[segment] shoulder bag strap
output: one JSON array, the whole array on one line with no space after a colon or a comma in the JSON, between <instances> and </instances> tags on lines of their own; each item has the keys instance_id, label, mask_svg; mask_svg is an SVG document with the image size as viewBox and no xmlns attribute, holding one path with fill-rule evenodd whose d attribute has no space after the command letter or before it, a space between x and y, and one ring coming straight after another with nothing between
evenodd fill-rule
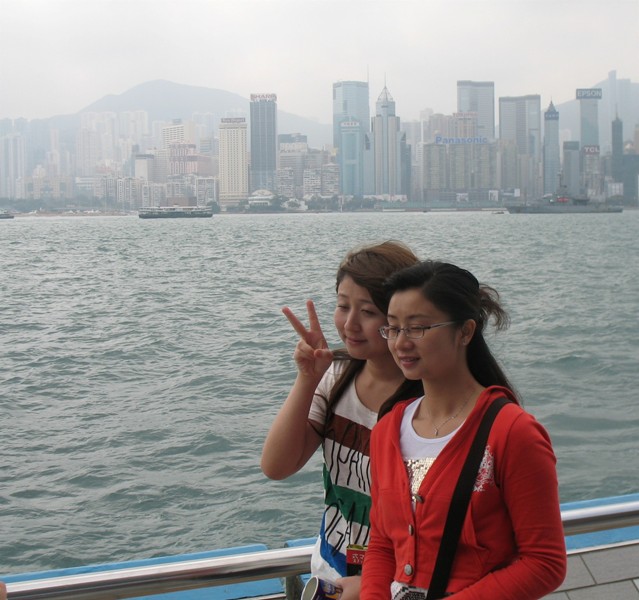
<instances>
[{"instance_id":1,"label":"shoulder bag strap","mask_svg":"<svg viewBox=\"0 0 639 600\"><path fill-rule=\"evenodd\" d=\"M485 413L476 434L463 467L452 498L437 557L426 600L436 600L444 597L463 524L480 465L483 457L489 433L493 422L501 408L510 402L506 397L500 397L493 401Z\"/></svg>"}]
</instances>

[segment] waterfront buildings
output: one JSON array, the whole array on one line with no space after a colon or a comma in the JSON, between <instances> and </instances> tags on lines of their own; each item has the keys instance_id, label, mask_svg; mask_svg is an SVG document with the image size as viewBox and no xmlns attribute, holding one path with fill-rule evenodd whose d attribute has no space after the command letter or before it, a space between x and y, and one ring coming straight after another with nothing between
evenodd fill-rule
<instances>
[{"instance_id":1,"label":"waterfront buildings","mask_svg":"<svg viewBox=\"0 0 639 600\"><path fill-rule=\"evenodd\" d=\"M556 190L560 172L570 194L637 202L637 169L639 141L638 84L617 77L614 71L596 87L579 89L576 98L558 107L552 102L541 119L540 95L499 98L499 133L494 135L494 82L457 81L457 112L440 115L426 108L417 120L406 123L396 115L394 98L383 88L370 119L368 82L346 81L333 83L333 123L323 129L333 142L321 150L308 145L305 131L277 136L277 98L272 94L255 94L243 104L218 113L215 106L179 119L153 120L145 110L89 111L77 115L35 121L0 119L0 196L17 206L22 199L36 202L121 208L219 200L224 210L243 204L253 189L267 188L280 204L288 197L299 200L343 194L343 205L353 196L360 206L381 206L384 200L411 201L418 207L484 202L488 198L532 200ZM221 117L240 120L220 123Z\"/></svg>"},{"instance_id":2,"label":"waterfront buildings","mask_svg":"<svg viewBox=\"0 0 639 600\"><path fill-rule=\"evenodd\" d=\"M258 190L267 190L274 193L276 189L277 155L277 94L251 94L250 101L250 156L251 192Z\"/></svg>"}]
</instances>

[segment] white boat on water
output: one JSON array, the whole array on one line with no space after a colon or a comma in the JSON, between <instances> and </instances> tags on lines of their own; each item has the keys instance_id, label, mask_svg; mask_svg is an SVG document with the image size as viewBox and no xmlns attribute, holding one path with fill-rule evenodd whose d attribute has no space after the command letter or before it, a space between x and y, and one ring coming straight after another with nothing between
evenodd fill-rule
<instances>
[{"instance_id":1,"label":"white boat on water","mask_svg":"<svg viewBox=\"0 0 639 600\"><path fill-rule=\"evenodd\" d=\"M9 600L33 600L45 598L59 600L102 600L118 598L143 598L151 600L236 600L248 598L263 600L299 600L303 583L307 581L314 538L287 541L285 548L269 549L261 544L176 556L163 557L127 562L85 566L52 571L0 576L7 584ZM639 493L622 496L562 504L562 513L568 556L568 576L552 597L591 598L639 598Z\"/></svg>"}]
</instances>

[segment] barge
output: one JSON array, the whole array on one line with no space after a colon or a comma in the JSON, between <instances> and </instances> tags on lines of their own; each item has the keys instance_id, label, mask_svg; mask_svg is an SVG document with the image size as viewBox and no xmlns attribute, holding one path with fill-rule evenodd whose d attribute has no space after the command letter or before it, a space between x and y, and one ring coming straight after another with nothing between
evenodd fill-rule
<instances>
[{"instance_id":1,"label":"barge","mask_svg":"<svg viewBox=\"0 0 639 600\"><path fill-rule=\"evenodd\" d=\"M180 206L172 206L168 207L154 207L140 208L138 212L139 218L146 219L175 218L210 218L213 214L213 209L206 207Z\"/></svg>"}]
</instances>

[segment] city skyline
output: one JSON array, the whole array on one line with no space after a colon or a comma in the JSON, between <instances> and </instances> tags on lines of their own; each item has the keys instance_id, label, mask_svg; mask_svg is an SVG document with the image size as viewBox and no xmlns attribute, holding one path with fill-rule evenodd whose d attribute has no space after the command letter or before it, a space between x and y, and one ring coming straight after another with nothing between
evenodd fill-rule
<instances>
[{"instance_id":1,"label":"city skyline","mask_svg":"<svg viewBox=\"0 0 639 600\"><path fill-rule=\"evenodd\" d=\"M540 94L543 107L573 99L576 88L595 86L612 69L622 78L639 81L638 53L639 2L616 0L607 3L571 0L549 4L535 0L486 0L421 3L416 0L341 1L339 13L331 9L336 0L221 0L214 2L187 0L179 5L165 1L133 0L125 4L117 0L24 0L5 4L0 29L0 118L45 118L60 114L74 114L108 94L120 94L141 82L160 79L233 92L247 98L257 89L277 91L279 109L329 124L332 118L331 87L336 81L353 80L368 81L373 99L387 85L397 102L397 111L403 121L417 119L421 110L428 108L444 113L452 112L457 104L456 85L458 80L495 81L495 97Z\"/></svg>"}]
</instances>

